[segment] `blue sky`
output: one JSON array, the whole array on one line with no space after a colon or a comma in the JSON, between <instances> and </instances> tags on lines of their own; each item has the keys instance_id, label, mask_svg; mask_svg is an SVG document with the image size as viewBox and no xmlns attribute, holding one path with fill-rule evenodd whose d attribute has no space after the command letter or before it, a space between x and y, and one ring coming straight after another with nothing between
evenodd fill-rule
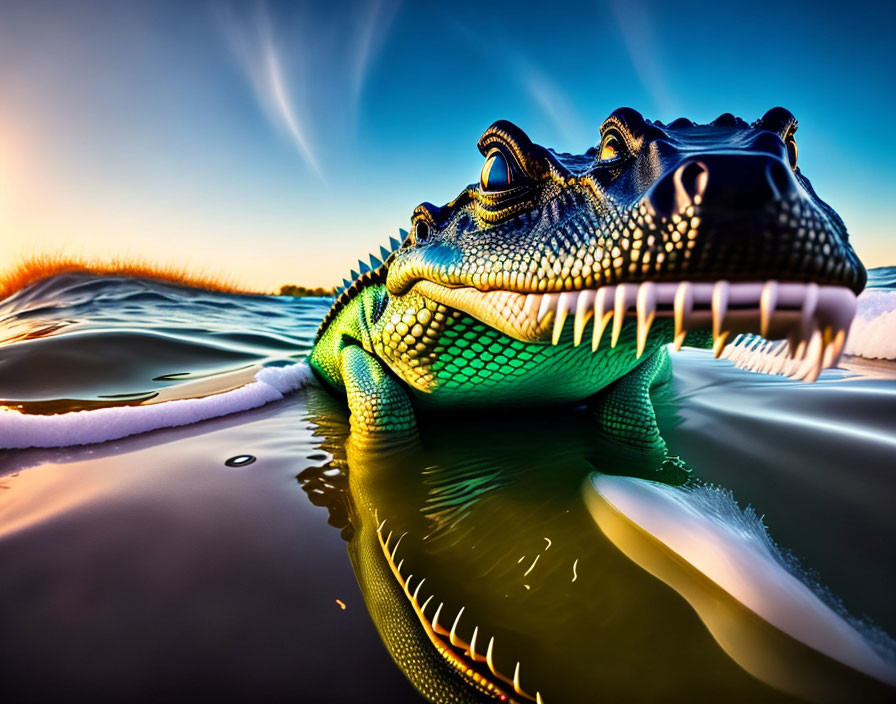
<instances>
[{"instance_id":1,"label":"blue sky","mask_svg":"<svg viewBox=\"0 0 896 704\"><path fill-rule=\"evenodd\" d=\"M889 134L896 96L895 10L888 4L650 2L646 0L584 3L401 3L390 0L314 3L0 2L0 260L4 265L30 253L63 253L97 257L132 256L226 274L249 286L269 291L284 283L331 285L358 259L407 223L412 208L421 201L445 202L478 177L481 161L475 142L486 127L500 117L516 122L537 142L566 151L582 151L596 141L599 123L615 108L626 104L665 122L681 115L703 122L729 110L751 121L776 104L790 108L799 118L800 164L821 195L843 215L859 254L870 266L896 263L891 204L896 183L896 148Z\"/></svg>"}]
</instances>

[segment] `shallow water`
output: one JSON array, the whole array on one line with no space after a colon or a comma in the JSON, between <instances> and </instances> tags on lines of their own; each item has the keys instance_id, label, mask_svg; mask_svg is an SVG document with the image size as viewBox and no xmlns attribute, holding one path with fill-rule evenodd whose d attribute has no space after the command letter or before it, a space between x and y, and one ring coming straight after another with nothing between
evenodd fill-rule
<instances>
[{"instance_id":1,"label":"shallow water","mask_svg":"<svg viewBox=\"0 0 896 704\"><path fill-rule=\"evenodd\" d=\"M456 686L441 662L422 668L401 657L403 627L420 629L408 597L425 576L419 601L432 594L448 629L463 606L455 634L468 645L476 627L480 654L494 636L493 666L506 680L473 663L512 697L515 663L520 662L520 687L548 702L591 701L597 694L618 701L887 699L896 627L893 496L896 485L896 365L887 359L896 300L892 270L877 270L863 300L842 368L826 371L814 385L745 372L702 351L688 350L674 356L675 378L656 400L662 435L682 464L663 464L601 436L582 411L494 419L426 419L419 447L387 451L352 444L343 406L309 381L300 362L329 303L319 299L227 296L136 280L59 276L0 303L0 442L0 469L0 670L6 691L20 699L201 697L229 699L304 697L313 701L414 701L434 683ZM700 518L688 535L724 547L713 565L701 565L671 533L688 515ZM668 494L679 509L650 504L642 516L633 502L644 479ZM402 590L381 547L389 532L400 540ZM760 612L812 612L794 627ZM748 560L757 567L737 585L725 570ZM795 632L807 622L830 634L809 644ZM840 651L822 652L833 632L843 634ZM99 426L110 440L81 446ZM258 459L239 468L224 463L242 454ZM658 515L668 515L670 527L644 528ZM419 664L434 645L421 638Z\"/></svg>"}]
</instances>

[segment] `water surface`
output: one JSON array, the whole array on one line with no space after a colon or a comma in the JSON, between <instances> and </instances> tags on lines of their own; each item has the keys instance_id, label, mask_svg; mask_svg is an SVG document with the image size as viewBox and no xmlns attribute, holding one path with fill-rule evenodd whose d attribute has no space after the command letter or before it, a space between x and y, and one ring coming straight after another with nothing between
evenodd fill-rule
<instances>
[{"instance_id":1,"label":"water surface","mask_svg":"<svg viewBox=\"0 0 896 704\"><path fill-rule=\"evenodd\" d=\"M596 476L612 477L633 491L646 479L710 520L708 531L740 529L747 544L769 550L768 566L806 586L828 612L885 663L893 663L896 519L891 508L896 462L896 368L888 358L896 300L892 270L874 271L841 369L826 371L815 385L753 374L695 349L676 355L674 383L656 399L662 433L678 463L660 464L600 435L583 411L500 418L426 419L419 446L399 452L374 451L349 442L344 407L298 372L328 300L230 296L131 279L60 276L0 303L0 447L0 484L0 673L13 699L213 697L229 700L296 697L317 701L417 701L419 689L442 676L410 669L397 654L392 615L408 610L402 592L383 588L392 575L379 547L381 521L400 542L401 576L442 604L449 628L462 607L456 634L469 644L474 628L494 639L494 666L510 680L519 661L522 689L540 692L546 702L591 701L597 694L618 701L718 699L729 701L823 699L811 681L873 701L892 692L851 668L761 624L724 593L712 597L730 616L726 632L753 639L751 648L732 648L717 625L720 611L700 612L694 590L703 578L692 571L663 572L661 552L636 549L638 523L622 516L634 533L620 533L594 511ZM752 656L765 649L779 654L797 675L783 684ZM257 459L244 467L227 467L226 460L245 454ZM112 440L81 446L99 426ZM722 488L697 496L686 492L709 484Z\"/></svg>"}]
</instances>

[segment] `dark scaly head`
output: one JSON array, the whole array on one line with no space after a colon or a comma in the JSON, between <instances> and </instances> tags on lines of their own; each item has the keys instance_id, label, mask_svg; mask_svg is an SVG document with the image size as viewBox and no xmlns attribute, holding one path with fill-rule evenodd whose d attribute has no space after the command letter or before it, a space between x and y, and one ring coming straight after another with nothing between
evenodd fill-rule
<instances>
[{"instance_id":1,"label":"dark scaly head","mask_svg":"<svg viewBox=\"0 0 896 704\"><path fill-rule=\"evenodd\" d=\"M784 108L774 108L751 125L727 113L706 126L681 118L668 125L646 120L636 111L622 107L602 124L599 144L580 155L561 154L533 143L517 126L502 120L490 126L478 143L485 160L480 180L442 208L424 202L413 213L410 235L389 265L386 281L390 295L401 295L411 290L468 313L520 340L558 340L568 318L574 322L574 344L580 343L590 322L593 349L607 329L616 340L623 322L638 325L638 347L642 349L655 318L674 318L674 339L679 345L689 331L713 332L718 354L735 333L758 333L769 339L787 339L780 362L788 372L809 379L838 359L855 307L855 295L863 289L867 275L851 246L845 226L835 211L818 197L797 164L796 119Z\"/></svg>"}]
</instances>

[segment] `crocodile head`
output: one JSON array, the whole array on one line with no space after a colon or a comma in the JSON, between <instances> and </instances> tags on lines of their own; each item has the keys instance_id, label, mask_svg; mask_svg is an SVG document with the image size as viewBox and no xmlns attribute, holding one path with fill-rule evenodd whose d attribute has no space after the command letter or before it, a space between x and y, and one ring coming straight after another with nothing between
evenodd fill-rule
<instances>
[{"instance_id":1,"label":"crocodile head","mask_svg":"<svg viewBox=\"0 0 896 704\"><path fill-rule=\"evenodd\" d=\"M636 324L639 355L651 338L667 335L680 345L689 332L704 331L714 334L717 354L732 334L757 333L769 339L789 339L791 356L802 361L799 375L808 379L837 361L855 308L855 295L863 289L867 275L851 246L845 226L834 210L819 198L797 164L796 118L784 108L774 108L750 125L728 113L703 126L682 118L668 125L644 119L637 111L625 107L612 113L600 129L600 144L581 155L561 154L533 143L517 126L502 120L485 131L478 145L485 159L480 180L442 208L425 202L414 210L410 235L390 263L385 283L391 296L414 293L467 313L518 340L559 342L567 319L574 320L572 344L580 345L590 322L591 347L596 350L606 329L616 343L623 325ZM652 326L657 318L669 318L668 325Z\"/></svg>"}]
</instances>

